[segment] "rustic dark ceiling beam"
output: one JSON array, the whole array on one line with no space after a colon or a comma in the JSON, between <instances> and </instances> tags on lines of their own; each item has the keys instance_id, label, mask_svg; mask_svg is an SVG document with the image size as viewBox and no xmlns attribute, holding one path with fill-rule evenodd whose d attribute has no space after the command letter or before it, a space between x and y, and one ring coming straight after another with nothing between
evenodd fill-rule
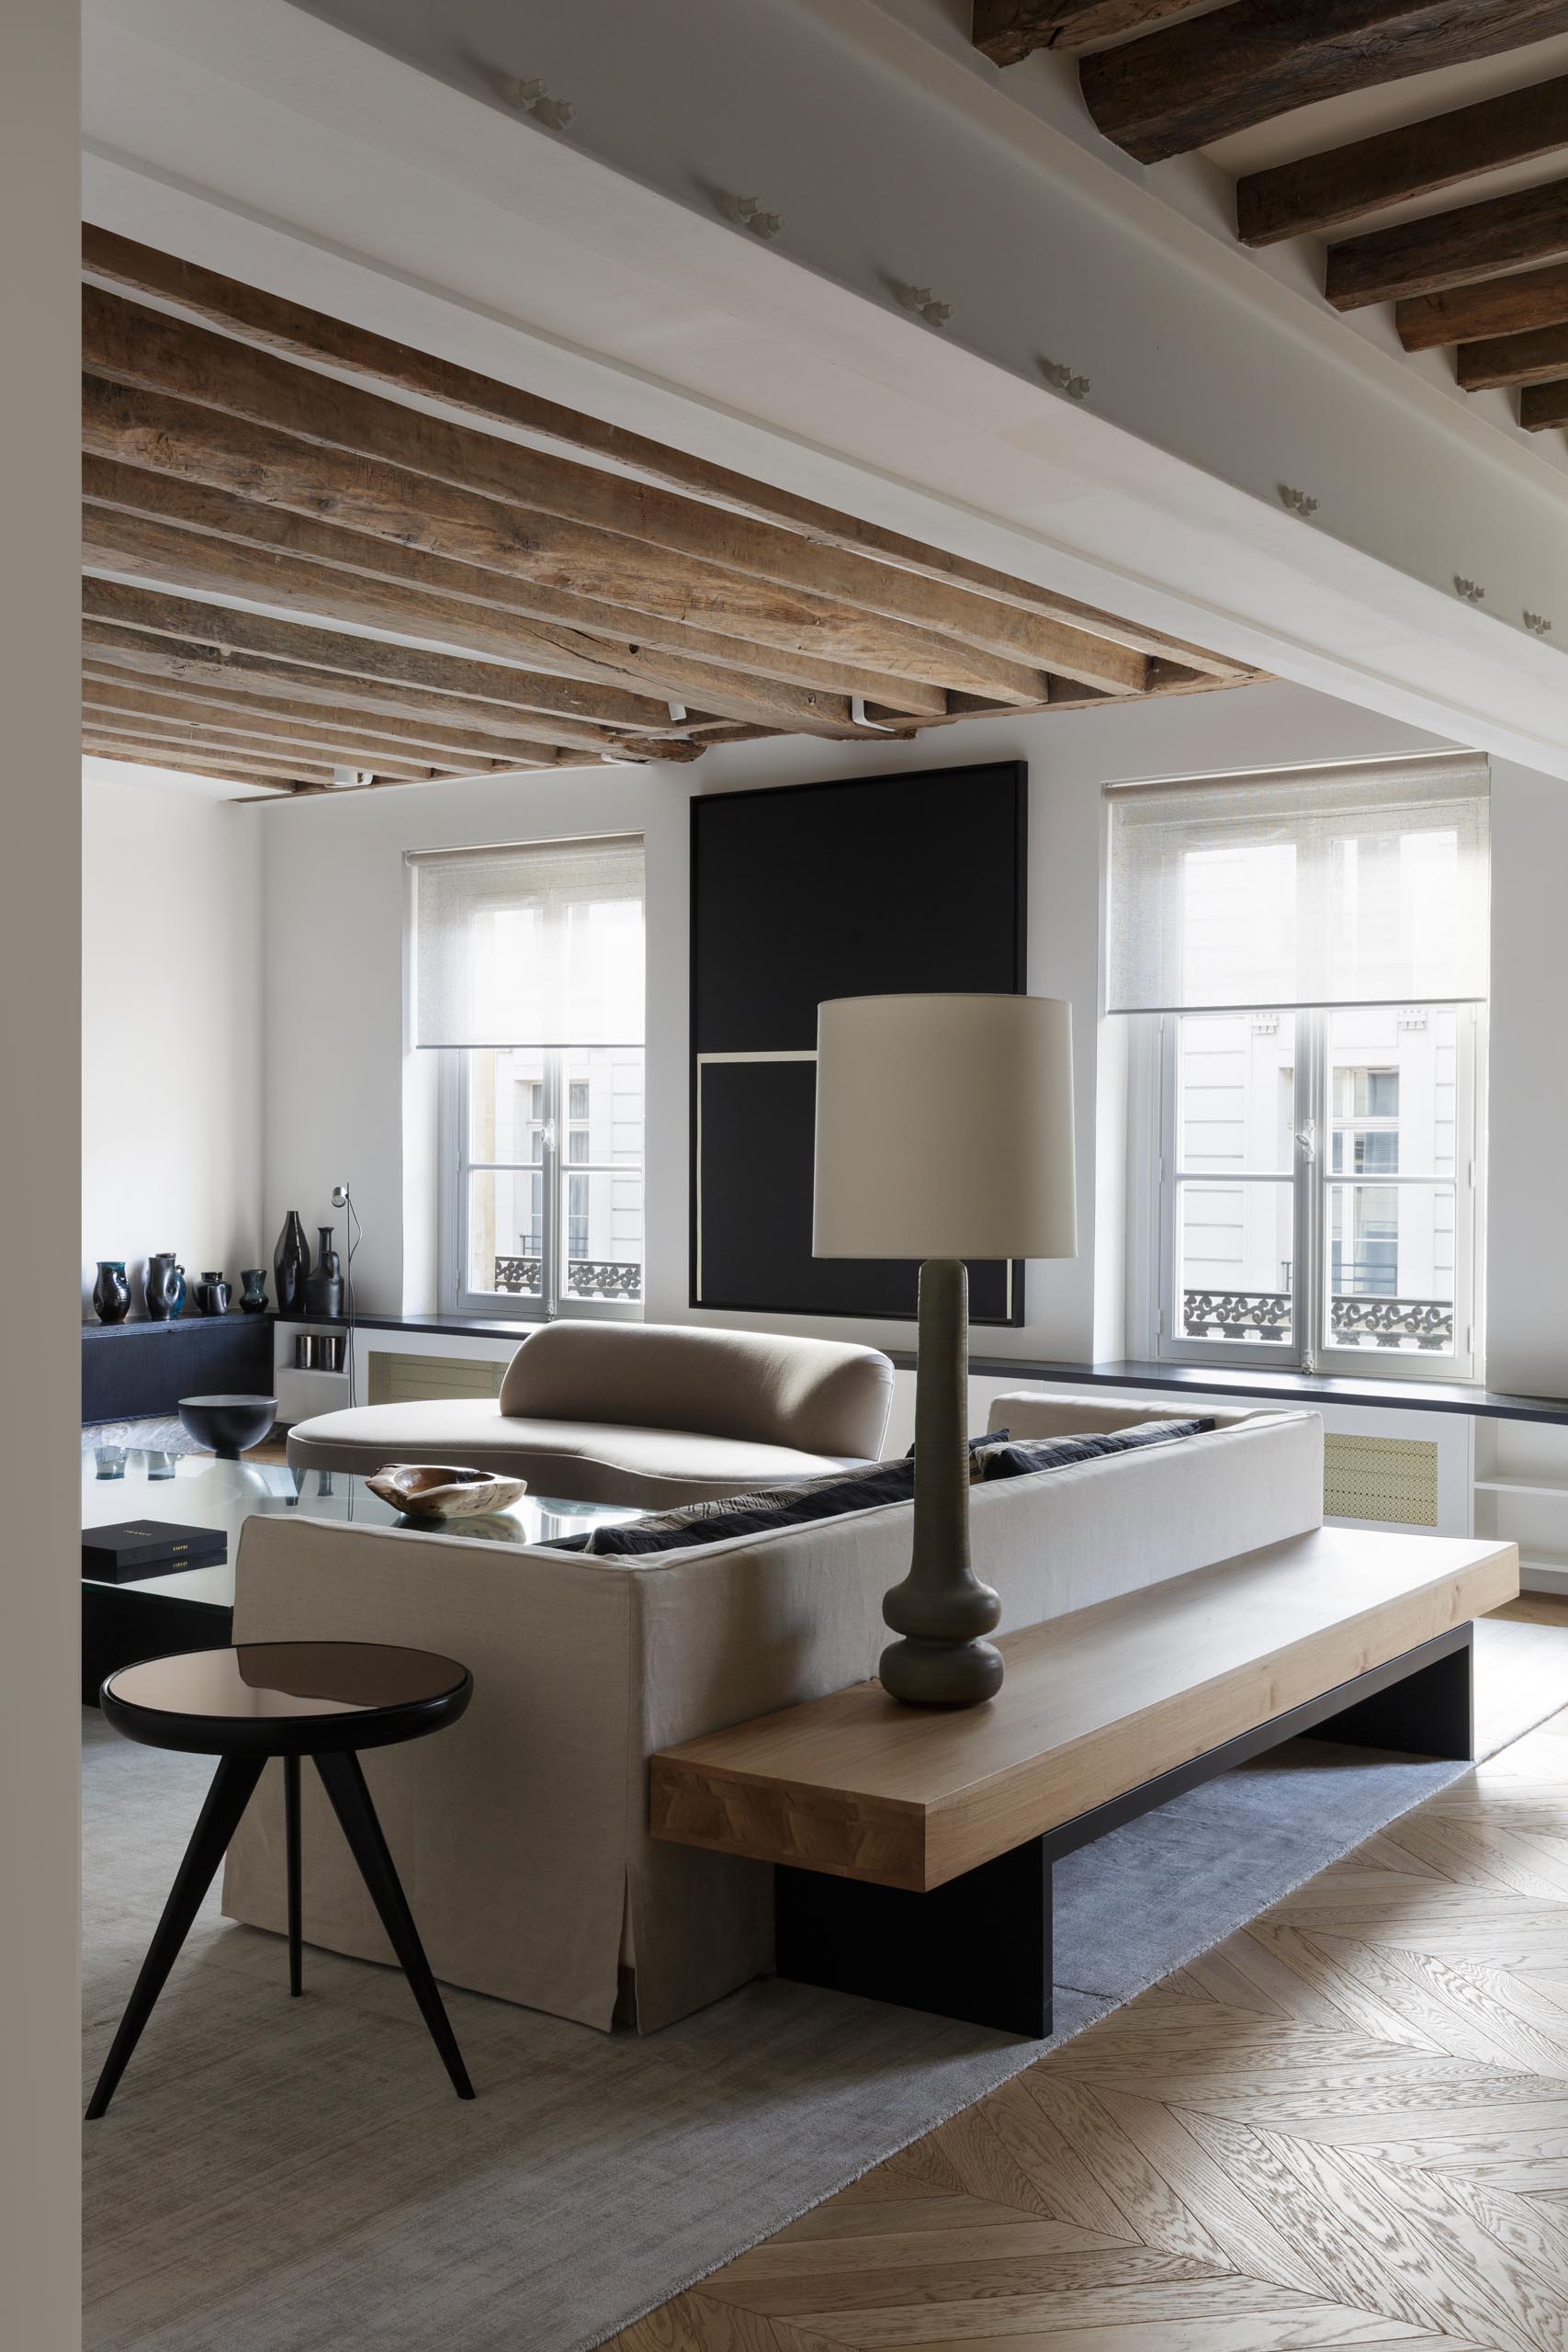
<instances>
[{"instance_id":1,"label":"rustic dark ceiling beam","mask_svg":"<svg viewBox=\"0 0 1568 2352\"><path fill-rule=\"evenodd\" d=\"M1526 386L1520 394L1519 421L1526 431L1535 432L1568 425L1568 377L1553 381L1544 381Z\"/></svg>"},{"instance_id":2,"label":"rustic dark ceiling beam","mask_svg":"<svg viewBox=\"0 0 1568 2352\"><path fill-rule=\"evenodd\" d=\"M1529 333L1461 344L1456 354L1456 374L1461 388L1469 391L1531 384L1568 375L1568 325L1559 325Z\"/></svg>"},{"instance_id":3,"label":"rustic dark ceiling beam","mask_svg":"<svg viewBox=\"0 0 1568 2352\"><path fill-rule=\"evenodd\" d=\"M1568 74L1241 177L1236 184L1237 234L1247 245L1263 246L1305 233L1318 233L1370 212L1432 193L1488 172L1532 160L1568 144Z\"/></svg>"},{"instance_id":4,"label":"rustic dark ceiling beam","mask_svg":"<svg viewBox=\"0 0 1568 2352\"><path fill-rule=\"evenodd\" d=\"M1010 66L1042 48L1072 53L1131 33L1145 31L1190 8L1194 0L976 0L972 28L973 44L998 66Z\"/></svg>"},{"instance_id":5,"label":"rustic dark ceiling beam","mask_svg":"<svg viewBox=\"0 0 1568 2352\"><path fill-rule=\"evenodd\" d=\"M1083 97L1099 129L1123 150L1146 164L1186 153L1313 102L1497 53L1568 29L1568 0L1232 0L1232 5L1087 57L1079 69Z\"/></svg>"},{"instance_id":6,"label":"rustic dark ceiling beam","mask_svg":"<svg viewBox=\"0 0 1568 2352\"><path fill-rule=\"evenodd\" d=\"M1562 179L1355 237L1329 247L1325 291L1330 304L1342 311L1437 293L1532 263L1551 261L1568 253L1568 179Z\"/></svg>"},{"instance_id":7,"label":"rustic dark ceiling beam","mask_svg":"<svg viewBox=\"0 0 1568 2352\"><path fill-rule=\"evenodd\" d=\"M1245 678L1247 668L1039 586L784 491L388 338L279 298L98 228L86 226L83 234L84 268L95 280L155 298L268 350L325 365L363 383L382 385L532 435L553 447L608 462L656 485L941 583L958 585L1034 615L1104 635L1139 650L1191 662L1223 677Z\"/></svg>"},{"instance_id":8,"label":"rustic dark ceiling beam","mask_svg":"<svg viewBox=\"0 0 1568 2352\"><path fill-rule=\"evenodd\" d=\"M1056 668L1132 692L1142 685L1142 661L1124 648L978 595L806 540L795 534L431 415L90 287L83 294L83 353L88 373L299 443L294 464L316 487L304 510L409 539L426 548L657 614L686 614L713 628L972 691L1013 698L1002 665ZM299 505L277 483L288 458L273 449L265 494ZM945 675L931 667L932 637L948 641ZM325 482L333 504L319 502Z\"/></svg>"},{"instance_id":9,"label":"rustic dark ceiling beam","mask_svg":"<svg viewBox=\"0 0 1568 2352\"><path fill-rule=\"evenodd\" d=\"M1474 339L1492 339L1568 322L1568 266L1556 266L1493 278L1397 303L1394 325L1405 350L1419 350L1453 345Z\"/></svg>"},{"instance_id":10,"label":"rustic dark ceiling beam","mask_svg":"<svg viewBox=\"0 0 1568 2352\"><path fill-rule=\"evenodd\" d=\"M88 454L83 461L83 492L86 503L397 583L608 639L618 650L604 658L626 666L628 629L636 628L641 652L671 652L833 695L891 700L911 715L940 717L947 707L942 688L839 662L825 662L645 616L444 558L252 499Z\"/></svg>"}]
</instances>

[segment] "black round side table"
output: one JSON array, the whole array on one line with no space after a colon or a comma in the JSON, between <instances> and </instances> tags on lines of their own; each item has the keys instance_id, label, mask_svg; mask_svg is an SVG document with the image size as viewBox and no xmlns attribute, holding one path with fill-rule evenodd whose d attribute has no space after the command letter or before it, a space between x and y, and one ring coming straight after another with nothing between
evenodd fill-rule
<instances>
[{"instance_id":1,"label":"black round side table","mask_svg":"<svg viewBox=\"0 0 1568 2352\"><path fill-rule=\"evenodd\" d=\"M356 1751L423 1736L459 1719L474 1689L469 1670L450 1657L409 1648L346 1642L253 1644L168 1657L125 1668L106 1679L99 1697L104 1715L123 1736L152 1747L219 1757L220 1761L86 2112L89 2120L103 2116L268 1758L284 1759L290 1993L302 1992L299 1759L310 1757L458 2097L475 2096L367 1787Z\"/></svg>"}]
</instances>

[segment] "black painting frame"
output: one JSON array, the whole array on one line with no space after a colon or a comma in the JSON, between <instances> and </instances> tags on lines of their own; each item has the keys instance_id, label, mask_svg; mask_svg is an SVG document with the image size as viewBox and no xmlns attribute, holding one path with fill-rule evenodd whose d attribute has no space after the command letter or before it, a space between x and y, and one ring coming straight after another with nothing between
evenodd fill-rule
<instances>
[{"instance_id":1,"label":"black painting frame","mask_svg":"<svg viewBox=\"0 0 1568 2352\"><path fill-rule=\"evenodd\" d=\"M1005 805L1007 871L998 875L994 922L1009 933L1003 952L1006 993L1026 992L1028 938L1028 764L1021 759L818 780L707 795L693 795L690 825L689 983L688 1296L692 1307L715 1311L913 1322L917 1309L912 1294L906 1306L875 1303L831 1305L758 1295L703 1295L699 1270L702 1264L701 1151L705 1057L702 1042L705 976L702 967L704 812L794 798L819 825L829 821L835 798L871 788L929 786L938 778L947 779L955 795L955 823L963 821L957 793L978 786L1001 795ZM983 1296L972 1304L972 1322L999 1328L1021 1328L1025 1319L1024 1265L1013 1261L1004 1266L1001 1311L986 1313ZM940 873L944 854L942 839L933 837L930 851ZM985 1269L972 1269L972 1291L984 1288ZM819 995L845 992L829 984ZM803 1044L782 1052L803 1053Z\"/></svg>"}]
</instances>

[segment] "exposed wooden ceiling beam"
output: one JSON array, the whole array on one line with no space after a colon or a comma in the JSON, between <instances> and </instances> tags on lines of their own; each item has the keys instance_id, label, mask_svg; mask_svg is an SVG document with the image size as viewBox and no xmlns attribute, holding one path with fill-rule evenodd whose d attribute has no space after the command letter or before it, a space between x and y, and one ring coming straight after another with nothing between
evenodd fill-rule
<instances>
[{"instance_id":1,"label":"exposed wooden ceiling beam","mask_svg":"<svg viewBox=\"0 0 1568 2352\"><path fill-rule=\"evenodd\" d=\"M1186 153L1313 102L1496 53L1568 29L1568 0L1234 0L1232 5L1084 59L1080 71L1082 94L1096 125L1115 143L1145 164Z\"/></svg>"},{"instance_id":2,"label":"exposed wooden ceiling beam","mask_svg":"<svg viewBox=\"0 0 1568 2352\"><path fill-rule=\"evenodd\" d=\"M1568 143L1568 74L1560 76L1239 178L1236 184L1237 234L1247 245L1263 246L1304 233L1318 233L1379 209L1410 200L1488 172L1537 158Z\"/></svg>"},{"instance_id":3,"label":"exposed wooden ceiling beam","mask_svg":"<svg viewBox=\"0 0 1568 2352\"><path fill-rule=\"evenodd\" d=\"M947 707L942 688L835 662L824 662L626 610L446 558L175 477L89 455L83 459L83 490L85 502L336 567L360 576L392 582L605 638L619 650L604 656L622 667L630 660L626 631L636 628L640 652L670 652L834 695L888 700L912 715L938 718Z\"/></svg>"},{"instance_id":4,"label":"exposed wooden ceiling beam","mask_svg":"<svg viewBox=\"0 0 1568 2352\"><path fill-rule=\"evenodd\" d=\"M299 763L366 769L403 781L422 781L475 772L457 765L430 766L382 754L372 757L321 744L298 744L280 739L271 744L250 738L236 739L231 730L116 710L85 695L83 709L83 730L103 738L113 737L158 744L166 749L187 749L193 756L219 756L290 774L299 773Z\"/></svg>"},{"instance_id":5,"label":"exposed wooden ceiling beam","mask_svg":"<svg viewBox=\"0 0 1568 2352\"><path fill-rule=\"evenodd\" d=\"M432 686L429 668L420 662L406 665L415 675L377 674L372 678L284 657L281 651L255 652L183 635L177 625L155 628L116 613L111 619L98 619L89 609L95 593L113 586L91 580L83 584L90 613L83 627L85 659L135 674L209 688L241 685L249 693L355 709L416 723L434 718L512 740L521 726L544 741L561 746L561 764L575 753L591 759L620 758L624 741L639 756L666 747L651 734L628 738L549 719L528 708ZM179 599L150 599L164 608L175 608ZM490 670L491 678L508 674Z\"/></svg>"},{"instance_id":6,"label":"exposed wooden ceiling beam","mask_svg":"<svg viewBox=\"0 0 1568 2352\"><path fill-rule=\"evenodd\" d=\"M713 628L981 693L1008 691L996 662L1052 668L1134 692L1142 687L1142 662L1125 648L972 594L577 463L384 399L196 326L86 287L83 300L84 366L93 374L264 430L269 436L267 496L362 529L395 530L427 548L654 613L684 614ZM168 418L163 428L213 452L216 435ZM949 641L946 675L930 666L931 635ZM283 443L299 443L291 462Z\"/></svg>"},{"instance_id":7,"label":"exposed wooden ceiling beam","mask_svg":"<svg viewBox=\"0 0 1568 2352\"><path fill-rule=\"evenodd\" d=\"M223 680L197 684L132 671L99 658L85 648L84 693L119 707L157 710L239 729L303 741L318 736L333 742L368 745L391 757L428 757L446 763L503 766L559 764L559 747L518 734L509 738L466 727L445 727L432 720L404 722L376 712L243 690Z\"/></svg>"},{"instance_id":8,"label":"exposed wooden ceiling beam","mask_svg":"<svg viewBox=\"0 0 1568 2352\"><path fill-rule=\"evenodd\" d=\"M218 762L200 763L185 756L165 755L153 758L143 752L133 751L116 739L107 738L83 741L83 754L115 763L166 768L181 773L193 774L207 780L248 785L265 784L276 797L288 798L299 786L313 790L314 785L303 786L303 779L263 776L236 770L231 763Z\"/></svg>"},{"instance_id":9,"label":"exposed wooden ceiling beam","mask_svg":"<svg viewBox=\"0 0 1568 2352\"><path fill-rule=\"evenodd\" d=\"M1328 249L1325 297L1336 309L1346 311L1439 292L1487 276L1568 254L1568 179L1562 179L1342 241Z\"/></svg>"},{"instance_id":10,"label":"exposed wooden ceiling beam","mask_svg":"<svg viewBox=\"0 0 1568 2352\"><path fill-rule=\"evenodd\" d=\"M1482 281L1396 304L1395 329L1407 351L1433 348L1477 338L1495 338L1568 322L1568 266L1558 266Z\"/></svg>"},{"instance_id":11,"label":"exposed wooden ceiling beam","mask_svg":"<svg viewBox=\"0 0 1568 2352\"><path fill-rule=\"evenodd\" d=\"M83 751L103 756L140 761L142 764L175 767L209 775L243 777L281 785L304 780L331 786L333 781L333 767L317 763L275 761L232 753L203 752L189 744L163 742L118 732L110 729L84 726L82 738Z\"/></svg>"},{"instance_id":12,"label":"exposed wooden ceiling beam","mask_svg":"<svg viewBox=\"0 0 1568 2352\"><path fill-rule=\"evenodd\" d=\"M542 655L534 634L508 616L284 556L178 529L119 511L90 506L84 513L84 562L90 571L144 581L175 593L240 597L347 628L380 628L428 640L460 657L477 655L519 664ZM627 669L665 697L702 695L705 707L731 718L843 736L855 733L849 699L659 656L647 659L629 648ZM554 662L574 662L580 643L608 660L613 648L553 631L547 652ZM536 696L545 706L563 699L543 680ZM677 732L663 702L661 737Z\"/></svg>"},{"instance_id":13,"label":"exposed wooden ceiling beam","mask_svg":"<svg viewBox=\"0 0 1568 2352\"><path fill-rule=\"evenodd\" d=\"M1166 654L1234 679L1247 676L1246 667L1018 578L785 492L328 315L286 300L96 227L86 226L83 234L84 267L94 279L176 304L182 311L275 352L331 367L363 382L382 385L530 435L548 445L610 462L648 481L851 553L862 554L939 583L947 582L1151 653ZM1158 0L1113 0L1118 8L1158 6Z\"/></svg>"},{"instance_id":14,"label":"exposed wooden ceiling beam","mask_svg":"<svg viewBox=\"0 0 1568 2352\"><path fill-rule=\"evenodd\" d=\"M255 712L219 707L141 689L127 683L107 683L89 673L83 681L83 709L108 718L151 729L198 729L200 741L230 741L238 756L248 741L258 749L285 744L300 756L324 758L341 764L386 768L395 762L412 771L422 765L418 752L406 743L389 742L368 729L324 726L317 719L284 718L276 706ZM552 763L551 748L540 746L538 759L500 759L489 746L480 755L427 754L428 764L457 773L479 773Z\"/></svg>"},{"instance_id":15,"label":"exposed wooden ceiling beam","mask_svg":"<svg viewBox=\"0 0 1568 2352\"><path fill-rule=\"evenodd\" d=\"M455 656L329 628L313 628L175 594L161 594L107 581L90 579L84 582L84 612L88 617L298 664L504 704L513 710L583 718L602 728L653 735L679 732L665 703L527 670ZM605 742L603 734L583 730L584 747L598 748Z\"/></svg>"},{"instance_id":16,"label":"exposed wooden ceiling beam","mask_svg":"<svg viewBox=\"0 0 1568 2352\"><path fill-rule=\"evenodd\" d=\"M1544 381L1526 386L1520 393L1519 422L1526 431L1536 432L1568 425L1568 379L1561 378L1554 381Z\"/></svg>"},{"instance_id":17,"label":"exposed wooden ceiling beam","mask_svg":"<svg viewBox=\"0 0 1568 2352\"><path fill-rule=\"evenodd\" d=\"M1126 34L1145 30L1191 7L1194 0L975 0L972 32L973 43L998 66L1012 65L1041 48L1073 53Z\"/></svg>"},{"instance_id":18,"label":"exposed wooden ceiling beam","mask_svg":"<svg viewBox=\"0 0 1568 2352\"><path fill-rule=\"evenodd\" d=\"M1568 374L1568 324L1460 345L1456 354L1456 375L1461 387L1470 391L1544 381Z\"/></svg>"}]
</instances>

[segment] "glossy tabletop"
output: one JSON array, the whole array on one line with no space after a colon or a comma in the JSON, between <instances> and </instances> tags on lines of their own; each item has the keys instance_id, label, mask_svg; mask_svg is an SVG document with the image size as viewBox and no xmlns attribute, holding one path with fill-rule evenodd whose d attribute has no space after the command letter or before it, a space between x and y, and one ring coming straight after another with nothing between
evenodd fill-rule
<instances>
[{"instance_id":1,"label":"glossy tabletop","mask_svg":"<svg viewBox=\"0 0 1568 2352\"><path fill-rule=\"evenodd\" d=\"M465 1666L447 1656L408 1647L357 1642L308 1642L249 1644L154 1658L118 1669L102 1686L103 1713L118 1730L145 1744L202 1753L286 1755L379 1746L419 1736L457 1719L471 1696L472 1679Z\"/></svg>"},{"instance_id":2,"label":"glossy tabletop","mask_svg":"<svg viewBox=\"0 0 1568 2352\"><path fill-rule=\"evenodd\" d=\"M254 1515L288 1515L374 1526L432 1530L457 1540L517 1547L558 1542L599 1525L624 1523L646 1515L635 1507L582 1503L529 1493L501 1513L438 1523L410 1518L371 1493L364 1478L342 1471L294 1470L282 1464L221 1461L206 1454L183 1456L107 1444L83 1453L82 1499L84 1530L138 1518L220 1529L228 1537L228 1559L213 1566L156 1572L116 1585L117 1592L157 1594L230 1609L233 1601L234 1560L243 1520Z\"/></svg>"}]
</instances>

